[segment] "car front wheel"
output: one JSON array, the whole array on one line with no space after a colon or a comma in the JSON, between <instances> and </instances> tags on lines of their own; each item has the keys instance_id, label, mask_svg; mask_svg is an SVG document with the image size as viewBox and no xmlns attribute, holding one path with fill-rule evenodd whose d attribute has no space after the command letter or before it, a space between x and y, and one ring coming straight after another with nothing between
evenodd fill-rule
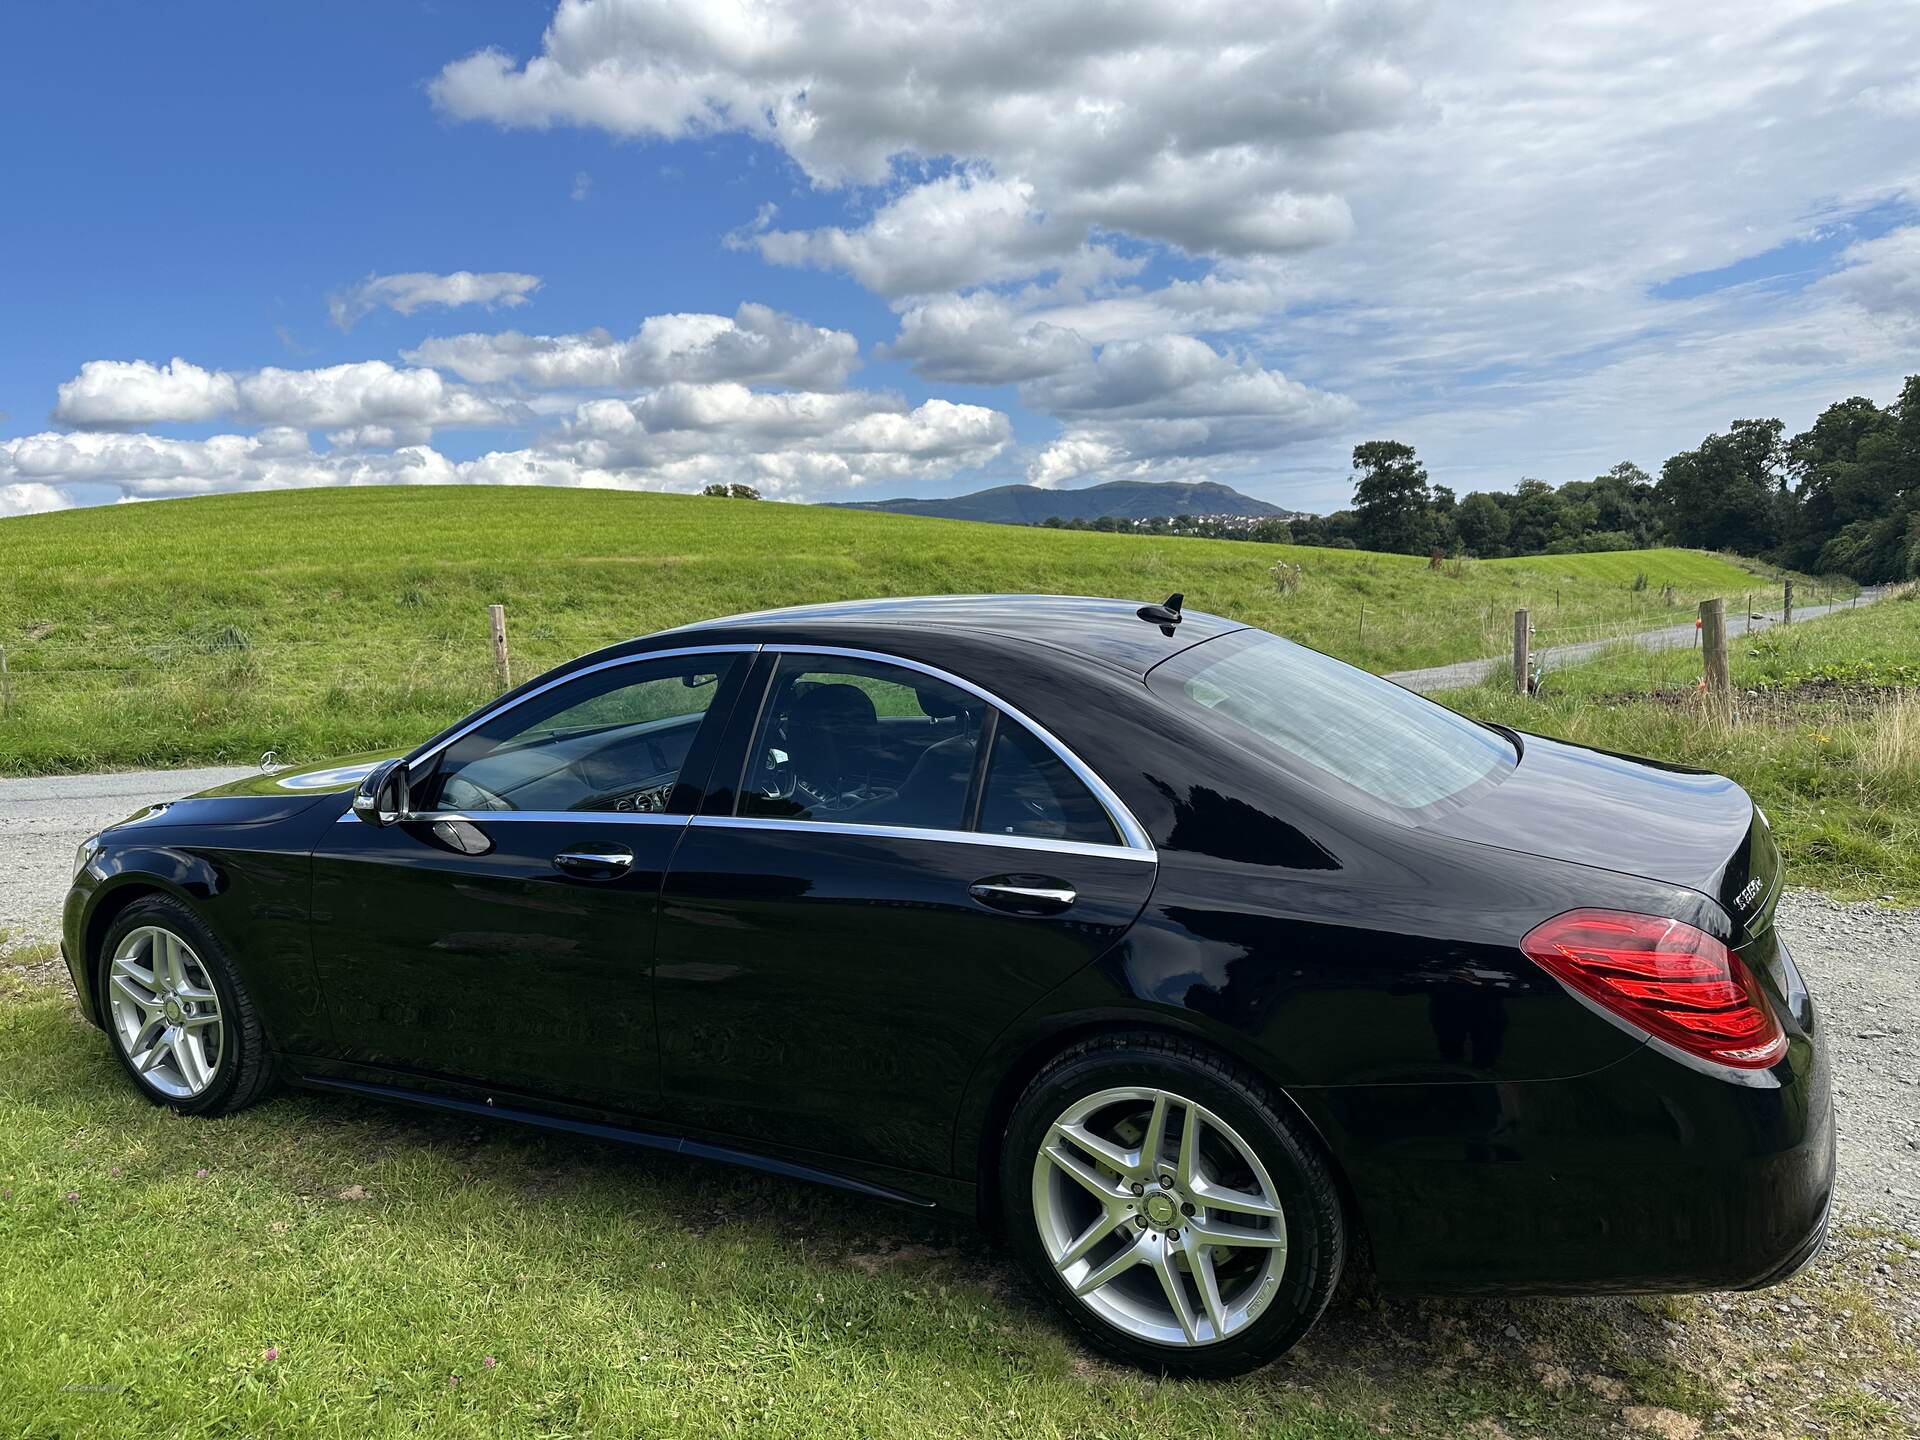
<instances>
[{"instance_id":1,"label":"car front wheel","mask_svg":"<svg viewBox=\"0 0 1920 1440\"><path fill-rule=\"evenodd\" d=\"M1174 1037L1140 1034L1099 1037L1064 1052L1031 1083L1010 1120L1001 1163L1001 1189L1010 1244L1074 1323L1099 1348L1134 1363L1191 1374L1228 1376L1262 1365L1295 1344L1320 1316L1337 1283L1346 1248L1338 1189L1320 1147L1256 1077L1214 1053Z\"/></svg>"},{"instance_id":2,"label":"car front wheel","mask_svg":"<svg viewBox=\"0 0 1920 1440\"><path fill-rule=\"evenodd\" d=\"M222 946L188 906L172 897L155 895L136 900L117 916L105 939L99 960L107 1027L115 1052L144 1095L186 1114L217 1115L240 1109L258 1099L271 1082L272 1068L265 1036L245 987Z\"/></svg>"}]
</instances>

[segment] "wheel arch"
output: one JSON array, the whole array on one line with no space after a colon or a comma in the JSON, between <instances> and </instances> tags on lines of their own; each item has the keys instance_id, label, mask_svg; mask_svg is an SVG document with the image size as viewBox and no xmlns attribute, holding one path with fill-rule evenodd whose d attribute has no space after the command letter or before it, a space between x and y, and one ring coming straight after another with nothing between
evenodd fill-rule
<instances>
[{"instance_id":1,"label":"wheel arch","mask_svg":"<svg viewBox=\"0 0 1920 1440\"><path fill-rule=\"evenodd\" d=\"M117 852L111 857L106 877L94 894L82 924L82 969L91 1008L104 1026L105 1015L101 990L101 948L114 922L129 906L146 897L163 896L190 906L198 918L211 929L202 902L224 889L216 869L201 857L171 849L157 848Z\"/></svg>"},{"instance_id":2,"label":"wheel arch","mask_svg":"<svg viewBox=\"0 0 1920 1440\"><path fill-rule=\"evenodd\" d=\"M1251 1045L1227 1041L1208 1027L1159 1011L1115 1010L1051 1016L1042 1028L1011 1049L992 1084L980 1086L985 1101L969 1122L965 1115L956 1129L956 1174L966 1175L969 1163L973 1169L978 1224L995 1240L1003 1238L999 1171L1007 1123L1025 1090L1050 1062L1071 1047L1106 1034L1159 1034L1203 1045L1252 1070L1318 1144L1338 1187L1350 1239L1359 1241L1349 1252L1365 1252L1365 1229L1361 1211L1341 1160L1315 1116L1270 1069Z\"/></svg>"}]
</instances>

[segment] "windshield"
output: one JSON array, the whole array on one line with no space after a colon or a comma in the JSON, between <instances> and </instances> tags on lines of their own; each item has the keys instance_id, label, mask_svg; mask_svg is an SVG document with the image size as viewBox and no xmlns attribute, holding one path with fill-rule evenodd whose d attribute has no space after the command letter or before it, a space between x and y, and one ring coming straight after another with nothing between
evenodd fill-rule
<instances>
[{"instance_id":1,"label":"windshield","mask_svg":"<svg viewBox=\"0 0 1920 1440\"><path fill-rule=\"evenodd\" d=\"M1516 762L1515 746L1502 735L1387 681L1263 631L1247 629L1194 646L1155 668L1148 685L1227 738L1278 759L1285 768L1348 798L1362 798L1413 822L1465 801L1512 770Z\"/></svg>"}]
</instances>

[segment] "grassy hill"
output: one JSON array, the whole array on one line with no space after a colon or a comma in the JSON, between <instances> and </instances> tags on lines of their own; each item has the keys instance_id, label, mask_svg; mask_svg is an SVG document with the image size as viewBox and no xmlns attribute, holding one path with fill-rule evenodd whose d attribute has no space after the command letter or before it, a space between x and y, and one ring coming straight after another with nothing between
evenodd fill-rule
<instances>
[{"instance_id":1,"label":"grassy hill","mask_svg":"<svg viewBox=\"0 0 1920 1440\"><path fill-rule=\"evenodd\" d=\"M1532 607L1540 644L1682 620L1702 596L1764 590L1768 584L1722 557L1670 550L1480 562L1435 572L1421 558L1216 541L1020 529L844 510L682 496L531 488L400 487L263 493L72 511L0 521L0 636L12 668L12 715L0 720L0 774L252 759L270 745L291 761L404 742L440 727L494 692L485 606L506 603L518 678L613 640L728 612L844 597L964 591L1071 592L1158 598L1181 589L1192 607L1238 616L1379 671L1497 653L1509 640L1513 608ZM1268 568L1281 559L1305 567L1298 590L1279 593Z\"/></svg>"}]
</instances>

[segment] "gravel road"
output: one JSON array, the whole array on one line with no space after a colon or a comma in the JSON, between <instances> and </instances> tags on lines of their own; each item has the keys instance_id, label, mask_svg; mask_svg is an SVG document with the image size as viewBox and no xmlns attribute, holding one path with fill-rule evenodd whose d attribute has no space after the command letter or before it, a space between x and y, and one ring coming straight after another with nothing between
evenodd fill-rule
<instances>
[{"instance_id":1,"label":"gravel road","mask_svg":"<svg viewBox=\"0 0 1920 1440\"><path fill-rule=\"evenodd\" d=\"M1782 903L1780 924L1821 1010L1836 1062L1842 1201L1853 1218L1881 1217L1920 1235L1920 912L1893 909L1874 903L1845 903L1808 891L1790 891ZM74 849L85 836L151 802L169 800L252 772L226 768L0 780L0 932L10 932L9 948L25 939L55 940Z\"/></svg>"},{"instance_id":2,"label":"gravel road","mask_svg":"<svg viewBox=\"0 0 1920 1440\"><path fill-rule=\"evenodd\" d=\"M1695 621L1625 636L1547 647L1533 652L1534 664L1543 673L1592 659L1611 647L1624 644L1651 651L1692 647L1697 641ZM1468 688L1497 673L1510 672L1511 654L1420 669L1389 673L1384 677L1421 694ZM1747 620L1729 613L1727 624L1731 638L1779 620L1779 610L1752 613L1762 618ZM1850 602L1836 605L1795 607L1795 620L1809 619L1852 606ZM1882 598L1886 586L1862 587L1858 604L1870 604Z\"/></svg>"},{"instance_id":3,"label":"gravel road","mask_svg":"<svg viewBox=\"0 0 1920 1440\"><path fill-rule=\"evenodd\" d=\"M80 840L150 804L173 799L235 779L253 772L229 767L0 780L0 930L41 939L57 939L59 909L72 874L72 858Z\"/></svg>"}]
</instances>

